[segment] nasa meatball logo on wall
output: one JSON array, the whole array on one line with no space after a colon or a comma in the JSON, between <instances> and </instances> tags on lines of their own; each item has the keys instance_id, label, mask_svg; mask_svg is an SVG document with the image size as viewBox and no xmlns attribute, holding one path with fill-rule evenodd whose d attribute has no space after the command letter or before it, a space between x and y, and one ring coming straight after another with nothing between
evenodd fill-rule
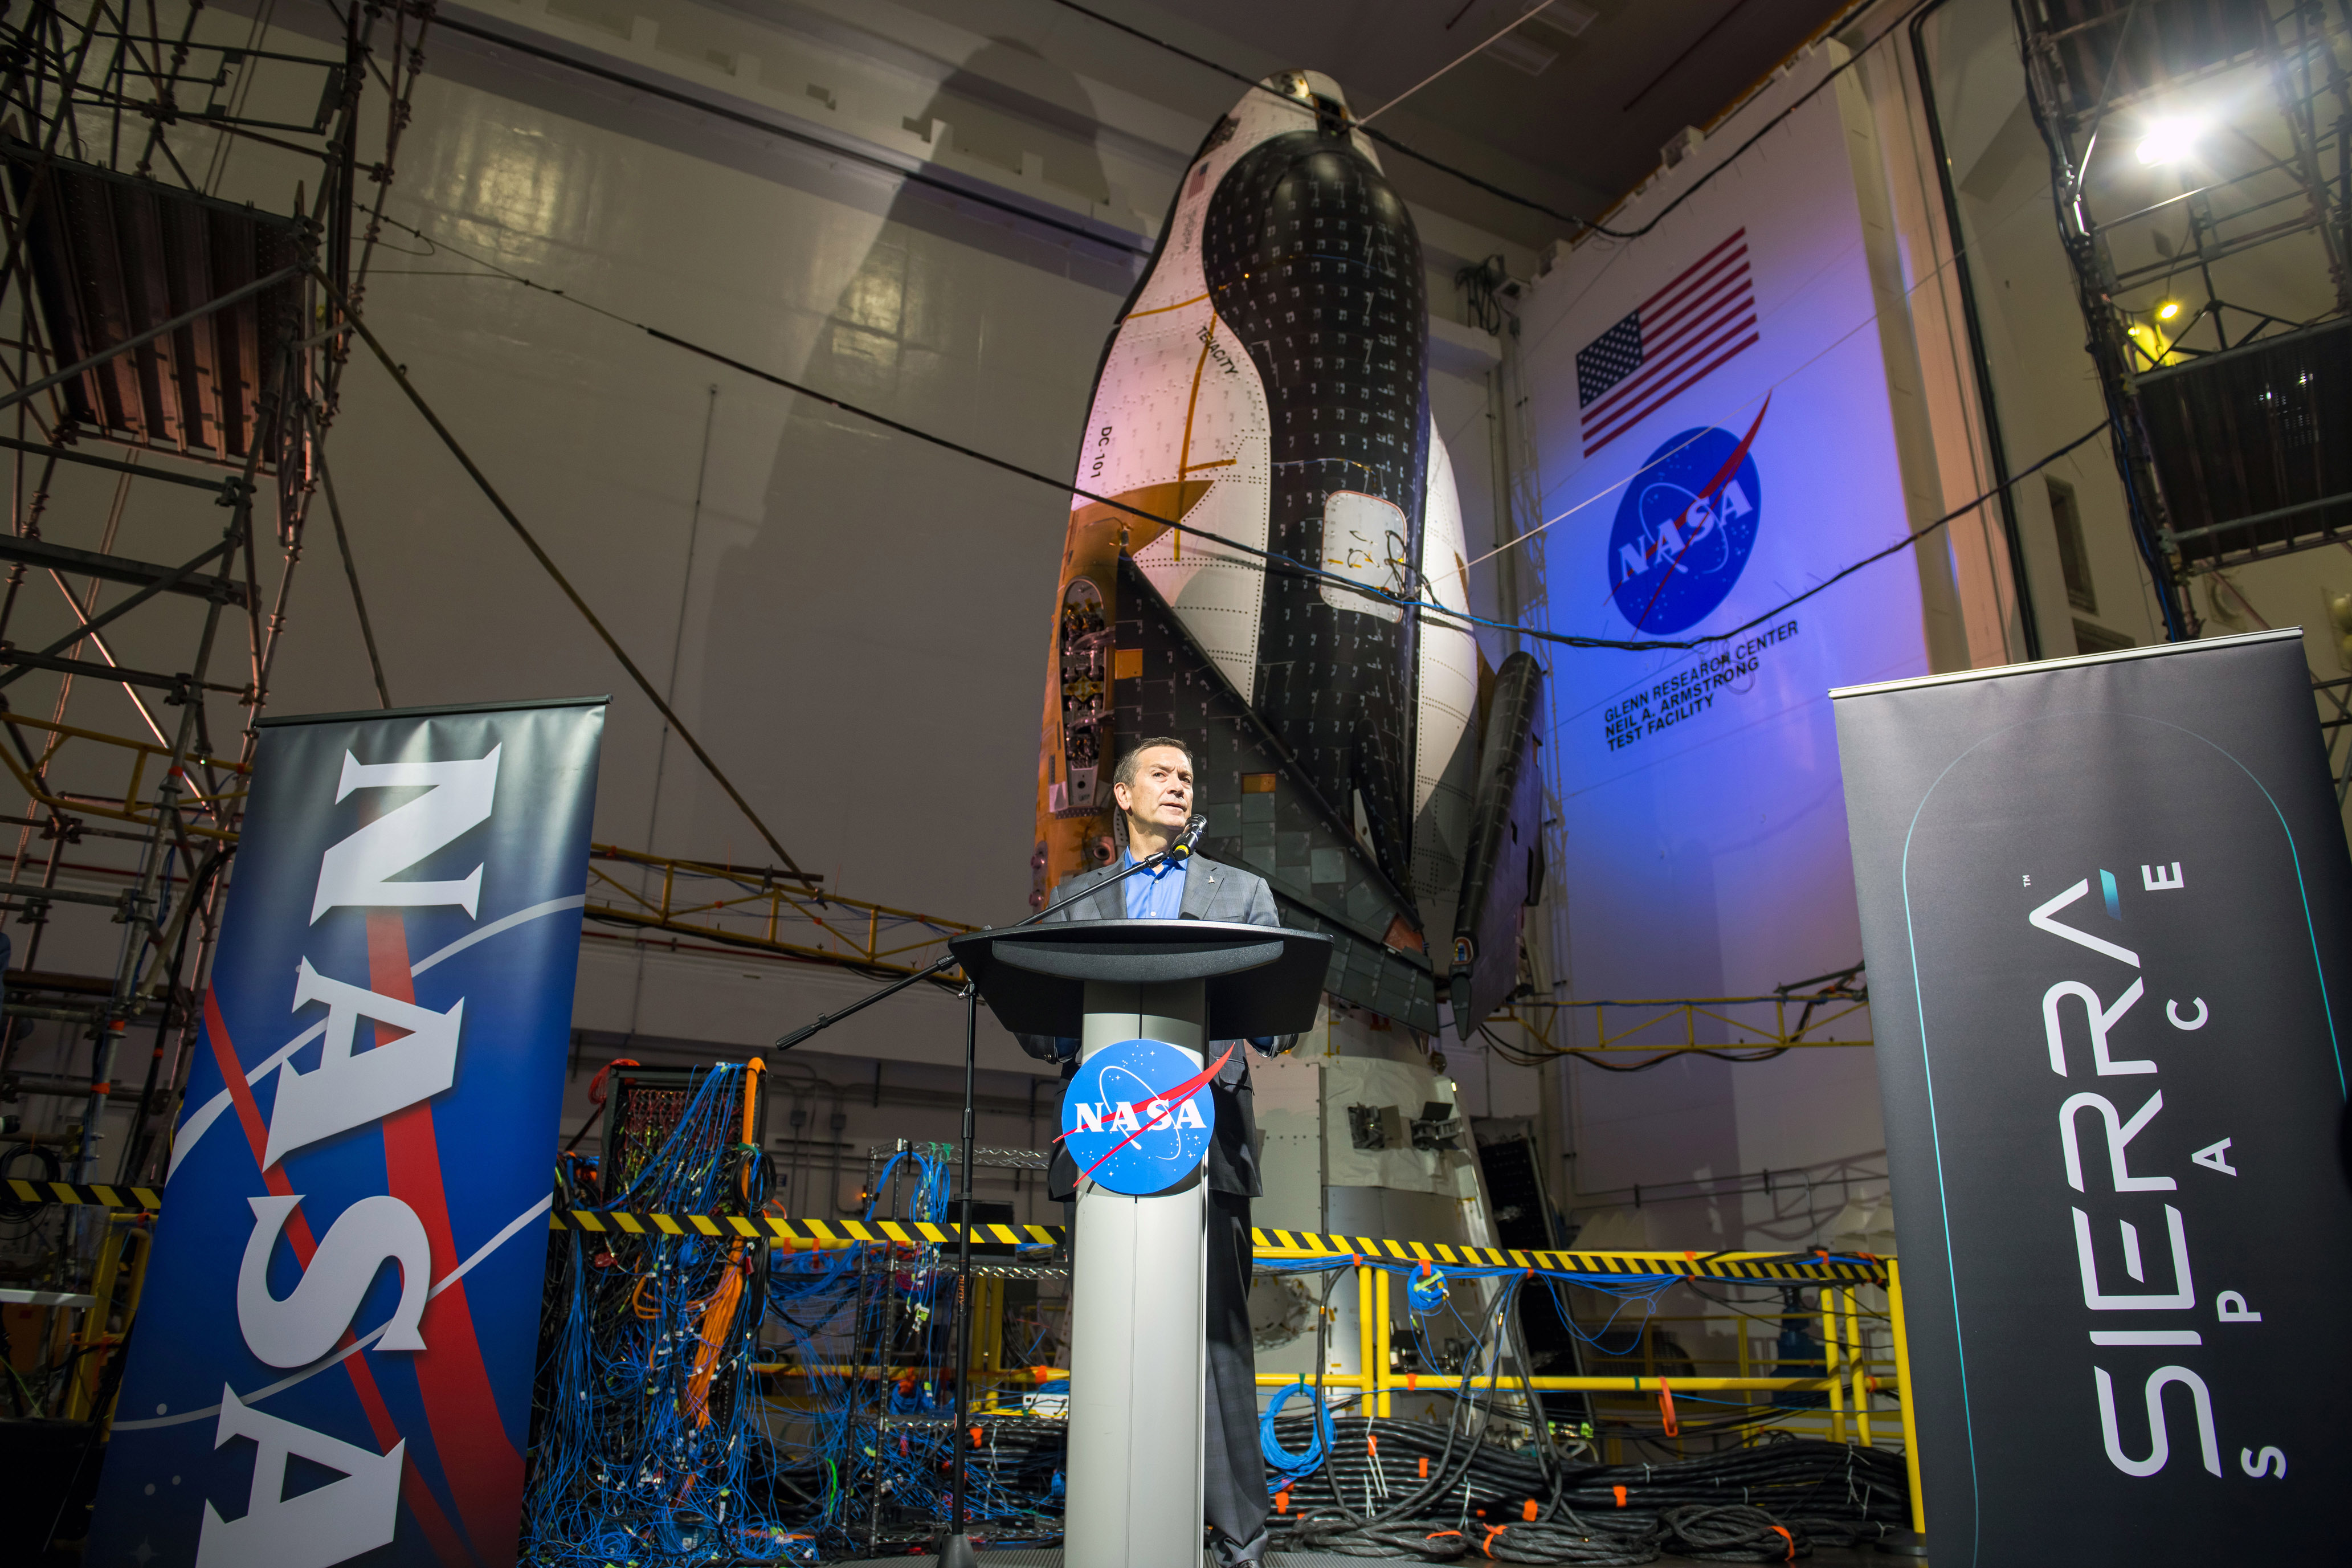
<instances>
[{"instance_id":1,"label":"nasa meatball logo on wall","mask_svg":"<svg viewBox=\"0 0 2352 1568\"><path fill-rule=\"evenodd\" d=\"M1762 489L1750 447L1757 431L1752 425L1745 438L1717 426L1679 431L1653 452L1624 491L1609 542L1607 568L1612 598L1628 625L1644 634L1669 636L1694 626L1720 605L1737 584L1752 552L1760 518Z\"/></svg>"},{"instance_id":2,"label":"nasa meatball logo on wall","mask_svg":"<svg viewBox=\"0 0 2352 1568\"><path fill-rule=\"evenodd\" d=\"M1197 1172L1207 1156L1215 1114L1198 1057L1164 1041L1138 1038L1114 1042L1087 1057L1064 1093L1062 1141L1081 1173L1106 1190L1125 1195L1150 1196L1173 1189ZM1192 1092L1175 1098L1174 1091L1189 1087Z\"/></svg>"}]
</instances>

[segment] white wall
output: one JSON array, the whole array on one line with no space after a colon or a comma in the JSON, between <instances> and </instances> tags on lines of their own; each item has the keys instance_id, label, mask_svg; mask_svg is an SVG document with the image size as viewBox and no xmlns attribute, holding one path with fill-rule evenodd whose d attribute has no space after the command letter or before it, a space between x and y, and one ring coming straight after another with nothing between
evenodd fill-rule
<instances>
[{"instance_id":1,"label":"white wall","mask_svg":"<svg viewBox=\"0 0 2352 1568\"><path fill-rule=\"evenodd\" d=\"M1612 741L1609 707L1695 666L1685 650L1552 649L1570 979L1561 999L1752 996L1859 962L1828 689L1966 661L1958 563L1945 552L1899 552L1787 610L1776 609L1938 515L1939 485L1883 196L1870 108L1852 74L1801 102L1843 55L1832 49L1799 64L1683 166L1657 179L1612 217L1638 239L1595 238L1562 256L1533 291L1522 340L1549 531L1543 537L1554 630L1618 639L1645 635L1609 603L1618 574L1611 526L1653 450L1693 426L1753 433L1761 517L1748 565L1717 607L1672 636L1722 633L1759 616L1798 624L1705 711ZM1570 1068L1562 1205L1621 1245L1713 1248L1789 1246L1843 1204L1842 1173L1884 1172L1876 1079L1866 1050L1803 1047L1766 1062L1685 1057L1633 1075ZM1577 353L1735 232L1745 232L1760 339L1608 445L1585 451ZM1823 1211L1792 1225L1787 1204L1726 1196L1727 1188L1766 1169L1815 1171ZM1696 1020L1700 1043L1732 1046L1744 1037L1724 1016L1771 1026L1770 1008L1717 1006ZM1643 1010L1610 1008L1598 1020L1619 1043L1681 1045L1682 1016L1623 1042ZM1595 1014L1578 1008L1559 1016L1555 1041L1595 1045ZM1766 138L1711 182L1699 183L1740 142L1769 124ZM1824 1033L1867 1039L1866 1014Z\"/></svg>"}]
</instances>

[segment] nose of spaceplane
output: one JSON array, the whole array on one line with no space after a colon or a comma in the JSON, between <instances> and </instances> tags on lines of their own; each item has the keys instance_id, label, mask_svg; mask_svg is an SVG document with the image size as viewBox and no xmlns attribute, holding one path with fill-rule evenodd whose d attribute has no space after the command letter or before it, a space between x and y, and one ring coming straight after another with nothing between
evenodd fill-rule
<instances>
[{"instance_id":1,"label":"nose of spaceplane","mask_svg":"<svg viewBox=\"0 0 2352 1568\"><path fill-rule=\"evenodd\" d=\"M1301 102L1312 104L1319 100L1346 111L1349 109L1345 92L1336 79L1320 71L1294 69L1276 73L1265 79L1261 85Z\"/></svg>"},{"instance_id":2,"label":"nose of spaceplane","mask_svg":"<svg viewBox=\"0 0 2352 1568\"><path fill-rule=\"evenodd\" d=\"M1298 73L1304 79L1312 96L1336 103L1344 110L1349 107L1346 92L1334 79L1321 72L1309 70Z\"/></svg>"}]
</instances>

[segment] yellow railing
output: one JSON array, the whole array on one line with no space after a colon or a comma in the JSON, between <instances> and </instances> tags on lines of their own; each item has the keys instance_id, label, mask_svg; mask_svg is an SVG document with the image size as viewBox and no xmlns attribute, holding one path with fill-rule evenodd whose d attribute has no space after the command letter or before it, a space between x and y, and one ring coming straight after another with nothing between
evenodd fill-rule
<instances>
[{"instance_id":1,"label":"yellow railing","mask_svg":"<svg viewBox=\"0 0 2352 1568\"><path fill-rule=\"evenodd\" d=\"M1826 1032L1868 1009L1866 998L1835 994L1698 998L1635 999L1562 1003L1523 1002L1510 1005L1491 1016L1490 1023L1516 1023L1549 1052L1650 1054L1674 1052L1869 1047L1868 1029L1848 1025L1863 1037L1832 1038ZM1593 1044L1562 1043L1554 1037L1561 1017L1569 1009L1589 1009L1593 1015ZM1812 1016L1801 1016L1791 1028L1790 1009L1809 1006ZM1703 1023L1724 1038L1703 1041L1699 1038ZM1636 1015L1632 1022L1620 1022L1612 1034L1611 1010L1622 1020L1628 1012ZM1769 1023L1757 1014L1769 1008Z\"/></svg>"},{"instance_id":2,"label":"yellow railing","mask_svg":"<svg viewBox=\"0 0 2352 1568\"><path fill-rule=\"evenodd\" d=\"M912 973L935 961L944 942L979 928L916 911L818 891L788 872L657 856L598 843L593 846L587 912L589 918L679 934L778 957L836 963L882 973ZM635 878L620 868L638 868Z\"/></svg>"},{"instance_id":3,"label":"yellow railing","mask_svg":"<svg viewBox=\"0 0 2352 1568\"><path fill-rule=\"evenodd\" d=\"M83 1313L80 1329L72 1340L79 1363L69 1384L63 1414L68 1420L89 1420L95 1414L111 1421L114 1405L110 1399L102 1411L98 1400L107 1360L119 1352L140 1306L152 1250L152 1228L130 1222L133 1215L116 1215L101 1245L89 1291L96 1304ZM119 1310L123 1331L110 1331L110 1319ZM65 1315L61 1310L53 1316L61 1321Z\"/></svg>"},{"instance_id":4,"label":"yellow railing","mask_svg":"<svg viewBox=\"0 0 2352 1568\"><path fill-rule=\"evenodd\" d=\"M62 816L100 817L152 828L161 806L139 798L159 762L167 767L172 749L157 742L128 738L13 713L5 720L8 726L42 732L49 736L31 767L27 767L13 744L0 739L0 762L31 799ZM57 763L69 743L78 741L130 752L130 772L120 795L63 794L43 781L54 779ZM181 775L180 800L214 818L209 824L184 811L185 831L194 836L218 840L234 839L235 828L222 826L246 794L242 787L208 795L198 787L190 771L207 767L240 782L247 770L235 761L191 752Z\"/></svg>"},{"instance_id":5,"label":"yellow railing","mask_svg":"<svg viewBox=\"0 0 2352 1568\"><path fill-rule=\"evenodd\" d=\"M1891 1357L1875 1361L1866 1355L1861 1323L1883 1315L1864 1310L1858 1300L1862 1286L1823 1282L1819 1285L1821 1339L1824 1355L1824 1377L1755 1376L1748 1372L1748 1339L1744 1330L1738 1336L1738 1375L1662 1375L1655 1372L1621 1375L1520 1376L1503 1373L1468 1379L1472 1390L1619 1394L1657 1400L1662 1394L1781 1392L1828 1393L1824 1435L1832 1442L1876 1447L1872 1422L1873 1395L1891 1395L1896 1403L1915 1531L1925 1532L1916 1424L1909 1372L1898 1263L1883 1258L1890 1324ZM1459 1375L1417 1373L1392 1368L1393 1331L1389 1269L1357 1265L1357 1373L1327 1370L1322 1387L1355 1390L1365 1395L1367 1414L1391 1417L1396 1394L1445 1394L1466 1385ZM1634 1262L1654 1258L1664 1273L1671 1267L1689 1268L1686 1253L1616 1254ZM1311 1381L1306 1373L1261 1373L1256 1377L1260 1388L1282 1388ZM1726 1265L1723 1277L1755 1283L1736 1272L1741 1255L1725 1255L1704 1262ZM1810 1323L1813 1314L1748 1314L1776 1321L1802 1319ZM1650 1352L1649 1322L1685 1321L1671 1318L1646 1319L1643 1345ZM1305 1255L1260 1247L1257 1257Z\"/></svg>"}]
</instances>

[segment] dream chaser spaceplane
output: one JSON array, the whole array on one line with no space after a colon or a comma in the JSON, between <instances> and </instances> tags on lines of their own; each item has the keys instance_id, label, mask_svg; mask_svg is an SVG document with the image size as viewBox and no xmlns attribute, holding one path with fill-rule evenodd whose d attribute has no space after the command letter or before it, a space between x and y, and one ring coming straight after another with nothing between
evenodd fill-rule
<instances>
[{"instance_id":1,"label":"dream chaser spaceplane","mask_svg":"<svg viewBox=\"0 0 2352 1568\"><path fill-rule=\"evenodd\" d=\"M1265 79L1213 128L1181 184L1153 257L1107 343L1077 464L1049 657L1039 772L1034 898L1112 855L1110 779L1118 738L1172 733L1192 742L1210 827L1203 852L1263 873L1285 904L1285 921L1340 937L1331 988L1345 1000L1434 1034L1436 982L1451 982L1455 1026L1465 1035L1516 984L1521 905L1540 885L1540 791L1533 752L1541 668L1523 651L1489 668L1465 623L1427 609L1468 610L1466 552L1450 459L1427 408L1425 273L1413 222L1328 77L1295 71ZM1286 568L1220 540L1320 568L1324 576Z\"/></svg>"}]
</instances>

